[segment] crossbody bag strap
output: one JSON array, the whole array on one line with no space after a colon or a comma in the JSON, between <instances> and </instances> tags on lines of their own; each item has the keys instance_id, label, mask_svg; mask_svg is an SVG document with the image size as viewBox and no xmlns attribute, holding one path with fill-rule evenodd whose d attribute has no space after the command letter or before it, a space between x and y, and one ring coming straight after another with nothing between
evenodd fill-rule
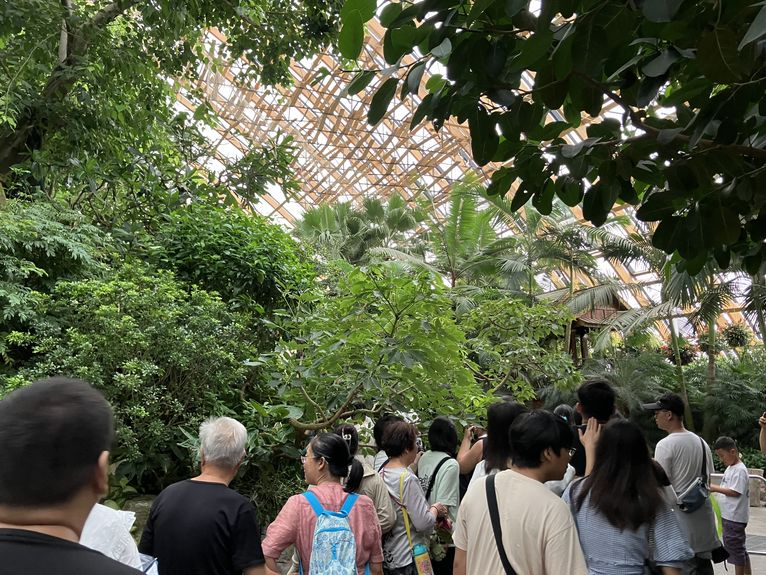
<instances>
[{"instance_id":1,"label":"crossbody bag strap","mask_svg":"<svg viewBox=\"0 0 766 575\"><path fill-rule=\"evenodd\" d=\"M438 472L443 464L452 458L448 457L450 456L445 456L437 465L434 470L430 478L428 486L425 495L426 500L429 500L432 491L435 484L435 480Z\"/></svg>"},{"instance_id":2,"label":"crossbody bag strap","mask_svg":"<svg viewBox=\"0 0 766 575\"><path fill-rule=\"evenodd\" d=\"M709 480L707 470L707 460L706 456L705 443L702 437L699 437L701 444L702 452L702 456L701 477L706 486Z\"/></svg>"},{"instance_id":3,"label":"crossbody bag strap","mask_svg":"<svg viewBox=\"0 0 766 575\"><path fill-rule=\"evenodd\" d=\"M486 479L486 493L490 518L497 548L500 556L501 562L507 575L517 575L509 561L505 551L502 539L502 533L498 505L495 487L495 475L489 475Z\"/></svg>"}]
</instances>

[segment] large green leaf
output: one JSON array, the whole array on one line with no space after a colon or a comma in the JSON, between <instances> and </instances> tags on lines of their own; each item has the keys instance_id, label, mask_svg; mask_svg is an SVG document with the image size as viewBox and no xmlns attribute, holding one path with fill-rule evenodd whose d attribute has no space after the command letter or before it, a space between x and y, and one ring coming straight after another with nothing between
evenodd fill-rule
<instances>
[{"instance_id":1,"label":"large green leaf","mask_svg":"<svg viewBox=\"0 0 766 575\"><path fill-rule=\"evenodd\" d=\"M521 46L521 50L519 55L513 62L511 67L515 70L520 70L528 68L546 55L551 45L553 38L552 34L548 31L535 33L524 42Z\"/></svg>"},{"instance_id":2,"label":"large green leaf","mask_svg":"<svg viewBox=\"0 0 766 575\"><path fill-rule=\"evenodd\" d=\"M642 204L636 212L636 216L639 220L651 222L665 219L672 215L676 210L673 198L668 192L655 192L649 196Z\"/></svg>"},{"instance_id":3,"label":"large green leaf","mask_svg":"<svg viewBox=\"0 0 766 575\"><path fill-rule=\"evenodd\" d=\"M697 46L697 62L704 75L713 82L720 83L729 83L738 81L744 76L746 69L746 64L740 57L738 49L737 34L729 29L721 28L706 32L701 37Z\"/></svg>"},{"instance_id":4,"label":"large green leaf","mask_svg":"<svg viewBox=\"0 0 766 575\"><path fill-rule=\"evenodd\" d=\"M349 95L353 95L365 89L370 83L376 74L374 71L362 71L357 73L347 87L347 92Z\"/></svg>"},{"instance_id":5,"label":"large green leaf","mask_svg":"<svg viewBox=\"0 0 766 575\"><path fill-rule=\"evenodd\" d=\"M396 78L390 78L380 86L373 97L368 112L368 123L372 125L376 124L382 119L386 112L389 105L395 94L398 81Z\"/></svg>"},{"instance_id":6,"label":"large green leaf","mask_svg":"<svg viewBox=\"0 0 766 575\"><path fill-rule=\"evenodd\" d=\"M474 114L469 119L469 126L471 137L472 154L474 159L478 165L483 166L489 162L497 149L499 142L499 137L496 131L496 123L482 106L478 106Z\"/></svg>"},{"instance_id":7,"label":"large green leaf","mask_svg":"<svg viewBox=\"0 0 766 575\"><path fill-rule=\"evenodd\" d=\"M644 0L642 7L642 11L647 20L660 23L672 21L684 0Z\"/></svg>"},{"instance_id":8,"label":"large green leaf","mask_svg":"<svg viewBox=\"0 0 766 575\"><path fill-rule=\"evenodd\" d=\"M363 23L366 22L374 16L377 5L376 4L376 0L346 0L340 12L341 21L345 24L348 19L354 12L358 13Z\"/></svg>"},{"instance_id":9,"label":"large green leaf","mask_svg":"<svg viewBox=\"0 0 766 575\"><path fill-rule=\"evenodd\" d=\"M742 50L746 45L760 38L766 34L766 2L761 2L762 7L758 14L751 24L738 46L738 50Z\"/></svg>"},{"instance_id":10,"label":"large green leaf","mask_svg":"<svg viewBox=\"0 0 766 575\"><path fill-rule=\"evenodd\" d=\"M681 56L672 48L664 51L657 56L642 67L642 71L646 76L653 77L658 77L666 74L668 70Z\"/></svg>"},{"instance_id":11,"label":"large green leaf","mask_svg":"<svg viewBox=\"0 0 766 575\"><path fill-rule=\"evenodd\" d=\"M384 27L388 28L394 21L402 12L402 4L399 2L391 2L384 7L380 14L379 18L380 24Z\"/></svg>"},{"instance_id":12,"label":"large green leaf","mask_svg":"<svg viewBox=\"0 0 766 575\"><path fill-rule=\"evenodd\" d=\"M606 222L610 211L619 194L619 187L612 182L601 182L599 181L590 187L585 193L583 201L583 216L597 226L600 226Z\"/></svg>"},{"instance_id":13,"label":"large green leaf","mask_svg":"<svg viewBox=\"0 0 766 575\"><path fill-rule=\"evenodd\" d=\"M406 77L406 84L410 93L417 95L425 69L425 61L411 68Z\"/></svg>"},{"instance_id":14,"label":"large green leaf","mask_svg":"<svg viewBox=\"0 0 766 575\"><path fill-rule=\"evenodd\" d=\"M358 11L354 11L348 15L344 21L338 37L338 47L343 57L354 60L359 57L363 46L364 38L364 26L362 18Z\"/></svg>"}]
</instances>

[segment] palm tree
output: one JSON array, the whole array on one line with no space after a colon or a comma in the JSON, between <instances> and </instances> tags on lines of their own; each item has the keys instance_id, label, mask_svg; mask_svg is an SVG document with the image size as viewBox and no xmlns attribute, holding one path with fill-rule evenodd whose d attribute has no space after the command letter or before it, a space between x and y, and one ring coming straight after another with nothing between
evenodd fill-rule
<instances>
[{"instance_id":1,"label":"palm tree","mask_svg":"<svg viewBox=\"0 0 766 575\"><path fill-rule=\"evenodd\" d=\"M492 215L480 207L478 200L478 190L482 187L475 176L468 176L451 190L447 214L443 216L434 207L426 194L422 194L421 209L426 215L420 239L425 245L423 250L404 249L384 246L371 250L372 254L428 270L444 278L451 289L465 285L476 286L486 286L496 283L496 257L489 248L497 241L497 235L492 225Z\"/></svg>"},{"instance_id":2,"label":"palm tree","mask_svg":"<svg viewBox=\"0 0 766 575\"><path fill-rule=\"evenodd\" d=\"M603 235L600 248L604 258L626 265L640 263L660 280L659 302L617 314L607 325L596 340L596 348L603 348L609 340L611 331L616 330L626 334L639 329L643 329L660 321L666 322L669 332L679 390L686 400L687 407L685 417L688 428L693 428L681 358L680 338L675 325L674 319L679 309L694 311L689 317L690 322L698 331L705 325L708 336L708 388L712 389L715 379L715 325L719 316L734 296L735 278L725 278L713 260L707 262L697 274L693 275L686 271L679 271L672 257L652 245L650 238L635 232L625 237L614 235Z\"/></svg>"},{"instance_id":3,"label":"palm tree","mask_svg":"<svg viewBox=\"0 0 766 575\"><path fill-rule=\"evenodd\" d=\"M294 232L296 236L316 247L320 254L329 259L343 259L354 264L366 263L370 257L370 250L377 247L389 247L407 244L423 217L421 210L410 207L400 195L396 194L384 202L376 198L364 198L361 207L355 207L350 203L322 204L306 211L302 219L296 223Z\"/></svg>"}]
</instances>

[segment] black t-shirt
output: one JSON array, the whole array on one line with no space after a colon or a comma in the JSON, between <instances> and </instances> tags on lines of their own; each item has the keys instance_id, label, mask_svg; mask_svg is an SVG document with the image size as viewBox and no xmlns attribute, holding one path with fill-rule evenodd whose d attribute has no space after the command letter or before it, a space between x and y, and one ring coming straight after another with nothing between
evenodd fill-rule
<instances>
[{"instance_id":1,"label":"black t-shirt","mask_svg":"<svg viewBox=\"0 0 766 575\"><path fill-rule=\"evenodd\" d=\"M160 575L238 575L246 568L264 563L259 525L254 507L246 498L223 484L186 480L174 484L162 491L154 502L139 547L140 552L157 557Z\"/></svg>"},{"instance_id":2,"label":"black t-shirt","mask_svg":"<svg viewBox=\"0 0 766 575\"><path fill-rule=\"evenodd\" d=\"M78 544L56 537L25 530L13 529L0 529L0 575L140 575L139 571L105 556L99 552Z\"/></svg>"}]
</instances>

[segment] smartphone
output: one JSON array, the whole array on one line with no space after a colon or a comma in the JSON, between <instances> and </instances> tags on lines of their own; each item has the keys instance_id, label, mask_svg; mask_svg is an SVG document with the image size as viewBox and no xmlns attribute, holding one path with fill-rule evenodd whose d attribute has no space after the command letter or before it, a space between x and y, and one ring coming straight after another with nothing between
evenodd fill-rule
<instances>
[{"instance_id":1,"label":"smartphone","mask_svg":"<svg viewBox=\"0 0 766 575\"><path fill-rule=\"evenodd\" d=\"M417 451L420 452L424 452L425 450L423 442L421 437L416 438L416 443Z\"/></svg>"}]
</instances>

